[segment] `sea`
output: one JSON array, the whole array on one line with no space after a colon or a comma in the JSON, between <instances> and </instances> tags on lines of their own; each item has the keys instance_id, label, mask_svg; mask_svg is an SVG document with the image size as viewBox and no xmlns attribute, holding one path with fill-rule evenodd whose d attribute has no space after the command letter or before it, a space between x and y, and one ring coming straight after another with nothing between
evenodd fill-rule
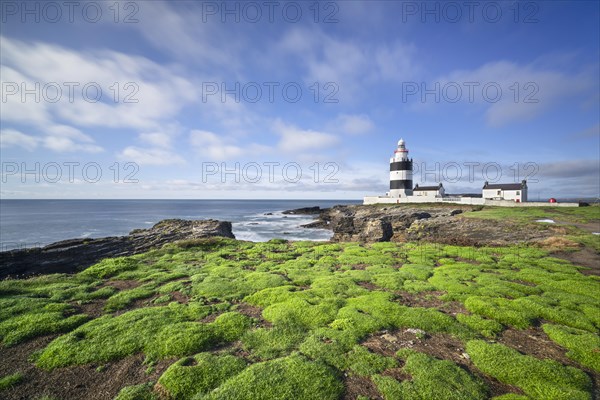
<instances>
[{"instance_id":1,"label":"sea","mask_svg":"<svg viewBox=\"0 0 600 400\"><path fill-rule=\"evenodd\" d=\"M275 239L327 241L333 233L329 230L303 228L299 226L313 221L313 215L283 215L283 211L297 208L317 206L325 208L340 204L360 204L361 200L163 200L22 200L2 199L0 203L0 251L43 246L62 240L77 238L94 238L125 235L136 228L149 228L163 219L177 218L190 220L207 219L215 219L233 222L233 232L237 239L260 242Z\"/></svg>"}]
</instances>

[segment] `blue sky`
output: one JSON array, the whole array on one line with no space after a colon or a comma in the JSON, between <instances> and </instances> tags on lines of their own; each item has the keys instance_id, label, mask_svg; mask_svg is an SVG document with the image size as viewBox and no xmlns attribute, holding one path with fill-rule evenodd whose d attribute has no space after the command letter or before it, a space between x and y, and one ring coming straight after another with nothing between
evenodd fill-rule
<instances>
[{"instance_id":1,"label":"blue sky","mask_svg":"<svg viewBox=\"0 0 600 400\"><path fill-rule=\"evenodd\" d=\"M599 197L600 187L599 3L590 1L548 2L434 2L387 1L291 2L219 2L183 1L81 2L71 9L62 2L7 2L1 6L1 112L2 198L295 198L358 199L365 195L383 194L388 188L388 162L398 140L404 138L417 167L413 183L442 182L448 192L479 192L484 181L513 182L528 178L531 199L576 196Z\"/></svg>"}]
</instances>

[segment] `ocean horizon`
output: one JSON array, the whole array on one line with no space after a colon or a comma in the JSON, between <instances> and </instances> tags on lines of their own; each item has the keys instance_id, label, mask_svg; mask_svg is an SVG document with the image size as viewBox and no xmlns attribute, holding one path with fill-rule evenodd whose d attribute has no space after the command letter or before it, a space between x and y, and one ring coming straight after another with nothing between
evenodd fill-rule
<instances>
[{"instance_id":1,"label":"ocean horizon","mask_svg":"<svg viewBox=\"0 0 600 400\"><path fill-rule=\"evenodd\" d=\"M149 228L161 220L175 218L192 220L205 219L214 219L232 222L233 232L237 239L260 242L276 238L283 238L291 240L328 240L332 234L330 230L302 228L301 225L311 222L314 218L309 215L283 215L284 210L315 206L325 208L340 204L361 204L360 200L208 200L183 199L179 200L165 199L113 199L105 200L83 199L1 199L0 204L0 251L44 246L59 241L78 238L95 238L127 235L132 229Z\"/></svg>"}]
</instances>

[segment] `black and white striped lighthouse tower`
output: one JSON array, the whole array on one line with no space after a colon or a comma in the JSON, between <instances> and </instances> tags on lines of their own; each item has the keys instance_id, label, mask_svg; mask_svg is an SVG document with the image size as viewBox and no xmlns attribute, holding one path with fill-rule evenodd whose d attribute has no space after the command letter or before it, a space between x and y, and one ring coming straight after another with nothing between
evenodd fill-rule
<instances>
[{"instance_id":1,"label":"black and white striped lighthouse tower","mask_svg":"<svg viewBox=\"0 0 600 400\"><path fill-rule=\"evenodd\" d=\"M394 153L394 155L390 160L390 189L389 196L394 198L412 196L413 193L412 188L412 169L413 171L412 163L412 159L408 160L408 149L406 149L404 139L399 139L398 146Z\"/></svg>"}]
</instances>

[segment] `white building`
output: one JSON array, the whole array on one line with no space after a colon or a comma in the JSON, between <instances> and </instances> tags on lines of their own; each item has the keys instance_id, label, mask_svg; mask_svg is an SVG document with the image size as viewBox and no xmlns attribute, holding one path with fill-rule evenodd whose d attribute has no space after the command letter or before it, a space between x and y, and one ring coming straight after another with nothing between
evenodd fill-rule
<instances>
[{"instance_id":1,"label":"white building","mask_svg":"<svg viewBox=\"0 0 600 400\"><path fill-rule=\"evenodd\" d=\"M438 186L420 186L417 184L413 189L413 196L423 196L435 198L436 197L445 197L445 190L441 182Z\"/></svg>"},{"instance_id":2,"label":"white building","mask_svg":"<svg viewBox=\"0 0 600 400\"><path fill-rule=\"evenodd\" d=\"M524 180L520 183L512 184L490 184L486 181L482 190L484 199L499 200L511 200L517 202L527 202L527 187L526 180Z\"/></svg>"}]
</instances>

